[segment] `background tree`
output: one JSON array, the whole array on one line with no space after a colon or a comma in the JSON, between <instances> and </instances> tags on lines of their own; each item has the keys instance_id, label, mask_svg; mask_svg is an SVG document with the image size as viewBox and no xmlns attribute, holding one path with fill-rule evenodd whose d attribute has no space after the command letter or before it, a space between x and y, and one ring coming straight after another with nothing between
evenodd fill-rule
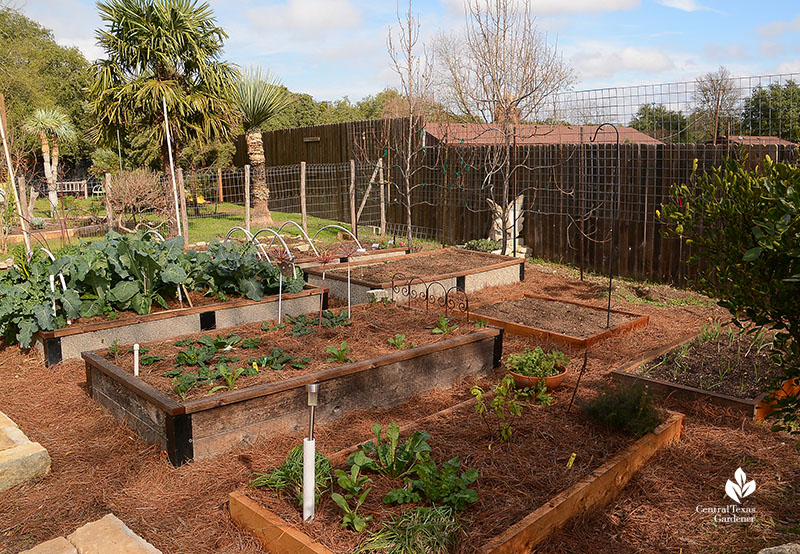
<instances>
[{"instance_id":1,"label":"background tree","mask_svg":"<svg viewBox=\"0 0 800 554\"><path fill-rule=\"evenodd\" d=\"M86 138L90 120L85 100L85 87L90 83L89 64L77 48L68 48L57 44L51 32L14 9L0 7L0 88L6 99L8 128L11 141L12 157L19 166L26 166L27 170L34 171L39 168L37 159L33 154L41 143L39 135L33 136L23 131L24 123L36 109L60 107L66 114L76 131L76 140L63 145L60 153L62 161L66 158L71 166L87 165L93 148Z\"/></svg>"},{"instance_id":2,"label":"background tree","mask_svg":"<svg viewBox=\"0 0 800 554\"><path fill-rule=\"evenodd\" d=\"M630 127L645 133L654 138L666 143L687 142L689 138L689 122L682 112L668 109L662 104L643 104L629 123Z\"/></svg>"},{"instance_id":3,"label":"background tree","mask_svg":"<svg viewBox=\"0 0 800 554\"><path fill-rule=\"evenodd\" d=\"M770 85L766 88L757 88L744 100L742 122L743 132L752 135L759 135L776 136L794 142L800 142L800 87L794 80L789 80L783 85L776 83Z\"/></svg>"},{"instance_id":4,"label":"background tree","mask_svg":"<svg viewBox=\"0 0 800 554\"><path fill-rule=\"evenodd\" d=\"M168 148L163 122L162 99L166 99L174 150L192 140L224 140L230 136L232 128L234 85L237 72L231 64L220 61L225 33L216 23L212 10L207 3L194 0L110 0L96 4L106 28L96 32L97 42L105 51L106 57L93 65L94 79L89 90L97 122L97 138L100 145L116 147L117 131L134 136L141 133L148 133L159 143L162 168L168 169Z\"/></svg>"},{"instance_id":5,"label":"background tree","mask_svg":"<svg viewBox=\"0 0 800 554\"><path fill-rule=\"evenodd\" d=\"M508 221L510 184L514 173L520 164L512 161L512 145L517 136L518 123L538 119L548 100L568 86L574 79L573 71L563 60L554 45L550 45L536 25L529 0L469 0L467 4L466 23L463 35L441 35L437 41L436 52L440 64L438 75L440 98L451 111L473 120L487 123L479 132L499 135L500 141L484 150L485 157L476 162L485 170L484 188L502 211L502 221ZM502 253L507 252L507 235L503 232Z\"/></svg>"},{"instance_id":6,"label":"background tree","mask_svg":"<svg viewBox=\"0 0 800 554\"><path fill-rule=\"evenodd\" d=\"M259 68L253 68L237 81L237 106L246 138L248 157L251 166L254 204L252 219L255 224L262 227L273 225L273 221L268 207L269 189L266 182L265 167L265 156L262 137L262 128L288 107L291 102L291 97L287 95L277 80L268 73L263 73Z\"/></svg>"},{"instance_id":7,"label":"background tree","mask_svg":"<svg viewBox=\"0 0 800 554\"><path fill-rule=\"evenodd\" d=\"M50 212L52 217L56 216L58 203L57 184L59 177L59 147L60 141L66 142L74 139L76 134L68 115L58 108L51 108L47 109L37 109L25 123L25 130L29 133L38 137L41 142L41 149L44 165L45 176L48 184L48 197L50 205Z\"/></svg>"},{"instance_id":8,"label":"background tree","mask_svg":"<svg viewBox=\"0 0 800 554\"><path fill-rule=\"evenodd\" d=\"M693 128L703 139L712 140L713 144L717 144L721 136L729 136L738 132L737 127L740 95L736 84L727 68L722 66L715 72L709 72L696 79L693 97L696 107L691 117L691 123Z\"/></svg>"}]
</instances>

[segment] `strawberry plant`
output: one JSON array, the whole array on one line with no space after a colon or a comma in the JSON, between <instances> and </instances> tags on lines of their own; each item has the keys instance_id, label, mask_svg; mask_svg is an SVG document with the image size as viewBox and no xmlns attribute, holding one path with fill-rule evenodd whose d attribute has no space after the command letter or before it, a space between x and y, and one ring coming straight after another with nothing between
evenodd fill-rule
<instances>
[{"instance_id":1,"label":"strawberry plant","mask_svg":"<svg viewBox=\"0 0 800 554\"><path fill-rule=\"evenodd\" d=\"M176 367L185 366L204 366L216 355L217 351L215 348L207 346L198 347L191 345L184 350L179 351L176 356L175 363Z\"/></svg>"},{"instance_id":2,"label":"strawberry plant","mask_svg":"<svg viewBox=\"0 0 800 554\"><path fill-rule=\"evenodd\" d=\"M341 345L339 347L329 346L326 347L326 351L328 352L329 356L327 360L329 362L348 363L353 361L348 355L351 350L347 345L346 341L342 341Z\"/></svg>"},{"instance_id":3,"label":"strawberry plant","mask_svg":"<svg viewBox=\"0 0 800 554\"><path fill-rule=\"evenodd\" d=\"M254 349L258 348L262 338L247 338L242 341L240 347L246 349Z\"/></svg>"},{"instance_id":4,"label":"strawberry plant","mask_svg":"<svg viewBox=\"0 0 800 554\"><path fill-rule=\"evenodd\" d=\"M160 355L146 355L144 356L140 356L140 364L143 366L148 366L153 364L158 361L164 360L164 357Z\"/></svg>"},{"instance_id":5,"label":"strawberry plant","mask_svg":"<svg viewBox=\"0 0 800 554\"><path fill-rule=\"evenodd\" d=\"M273 322L268 321L264 321L261 325L261 331L270 332L287 327L285 323L280 323L276 324ZM290 316L286 316L287 318Z\"/></svg>"},{"instance_id":6,"label":"strawberry plant","mask_svg":"<svg viewBox=\"0 0 800 554\"><path fill-rule=\"evenodd\" d=\"M197 342L215 350L216 351L225 351L230 350L241 342L242 338L238 335L233 333L227 334L229 335L223 336L218 334L214 339L209 336L203 336L196 340Z\"/></svg>"},{"instance_id":7,"label":"strawberry plant","mask_svg":"<svg viewBox=\"0 0 800 554\"><path fill-rule=\"evenodd\" d=\"M265 369L280 370L284 369L284 366L288 364L295 369L303 369L311 360L311 358L305 357L299 359L285 353L282 348L272 348L271 353L257 358L252 358L247 362L251 365L255 363Z\"/></svg>"}]
</instances>

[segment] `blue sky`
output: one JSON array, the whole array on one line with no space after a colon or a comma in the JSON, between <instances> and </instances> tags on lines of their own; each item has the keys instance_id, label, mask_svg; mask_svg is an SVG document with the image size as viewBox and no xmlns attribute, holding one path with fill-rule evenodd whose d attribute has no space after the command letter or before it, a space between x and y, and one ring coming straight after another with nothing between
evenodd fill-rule
<instances>
[{"instance_id":1,"label":"blue sky","mask_svg":"<svg viewBox=\"0 0 800 554\"><path fill-rule=\"evenodd\" d=\"M539 24L579 74L578 89L691 80L724 64L734 76L800 72L800 4L795 0L759 2L736 0L530 0ZM389 26L397 27L395 0L210 0L219 22L230 36L225 46L225 58L243 66L259 64L273 70L291 90L310 93L318 100L328 100L347 95L354 100L396 84L385 47ZM78 46L92 60L103 54L94 45L94 31L101 24L91 0L19 0L13 3L29 16L52 30L60 43ZM455 31L464 24L463 0L414 0L414 10L420 18L425 41L440 31Z\"/></svg>"}]
</instances>

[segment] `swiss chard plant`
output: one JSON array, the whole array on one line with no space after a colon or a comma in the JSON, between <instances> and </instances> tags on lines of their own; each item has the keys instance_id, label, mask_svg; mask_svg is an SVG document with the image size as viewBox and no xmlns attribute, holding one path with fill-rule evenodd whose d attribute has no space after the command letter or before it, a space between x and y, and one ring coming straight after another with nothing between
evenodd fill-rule
<instances>
[{"instance_id":1,"label":"swiss chard plant","mask_svg":"<svg viewBox=\"0 0 800 554\"><path fill-rule=\"evenodd\" d=\"M368 469L393 478L400 478L410 472L425 453L430 452L431 448L428 442L430 435L426 432L413 432L402 445L399 441L399 427L396 422L392 422L386 427L385 438L381 438L382 427L379 423L372 426L372 431L375 436L375 441L370 441L359 447L358 451L349 457L348 463L353 464L358 463Z\"/></svg>"}]
</instances>

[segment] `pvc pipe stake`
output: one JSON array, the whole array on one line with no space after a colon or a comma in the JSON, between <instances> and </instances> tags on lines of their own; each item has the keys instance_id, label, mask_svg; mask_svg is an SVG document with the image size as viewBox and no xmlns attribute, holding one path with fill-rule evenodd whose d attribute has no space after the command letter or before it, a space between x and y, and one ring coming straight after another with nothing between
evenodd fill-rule
<instances>
[{"instance_id":1,"label":"pvc pipe stake","mask_svg":"<svg viewBox=\"0 0 800 554\"><path fill-rule=\"evenodd\" d=\"M313 519L315 511L315 439L304 438L303 445L303 520L306 521Z\"/></svg>"},{"instance_id":2,"label":"pvc pipe stake","mask_svg":"<svg viewBox=\"0 0 800 554\"><path fill-rule=\"evenodd\" d=\"M54 296L55 292L55 284L54 275L50 273L49 280L51 292ZM55 299L53 296L52 302L52 306L53 316L56 316L57 311L56 310L56 304Z\"/></svg>"},{"instance_id":3,"label":"pvc pipe stake","mask_svg":"<svg viewBox=\"0 0 800 554\"><path fill-rule=\"evenodd\" d=\"M133 345L134 353L134 376L138 377L139 375L139 357L140 347L138 343L137 343Z\"/></svg>"},{"instance_id":4,"label":"pvc pipe stake","mask_svg":"<svg viewBox=\"0 0 800 554\"><path fill-rule=\"evenodd\" d=\"M348 257L348 263L347 284L348 306L348 318L352 317L351 316L351 269L349 261Z\"/></svg>"},{"instance_id":5,"label":"pvc pipe stake","mask_svg":"<svg viewBox=\"0 0 800 554\"><path fill-rule=\"evenodd\" d=\"M280 325L282 322L282 314L283 316L282 309L282 274L279 267L279 292L278 315L278 324Z\"/></svg>"}]
</instances>

